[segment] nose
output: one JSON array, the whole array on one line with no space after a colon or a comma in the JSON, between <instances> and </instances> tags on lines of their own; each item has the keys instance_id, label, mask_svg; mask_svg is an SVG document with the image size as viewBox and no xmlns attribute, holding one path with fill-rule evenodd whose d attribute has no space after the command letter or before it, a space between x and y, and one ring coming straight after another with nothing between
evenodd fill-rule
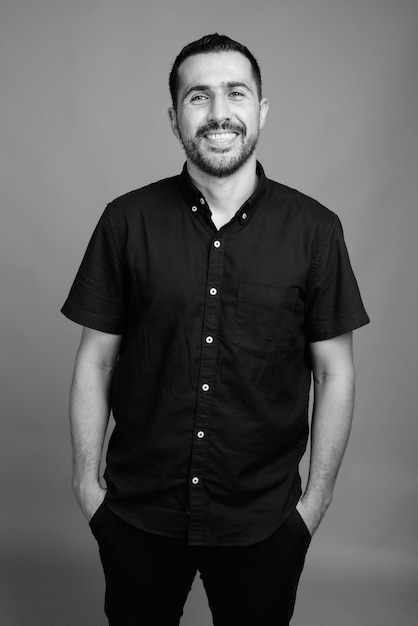
<instances>
[{"instance_id":1,"label":"nose","mask_svg":"<svg viewBox=\"0 0 418 626\"><path fill-rule=\"evenodd\" d=\"M214 96L212 100L210 109L209 114L209 120L215 122L219 124L223 122L231 119L231 114L229 106L227 99L224 94L219 94Z\"/></svg>"}]
</instances>

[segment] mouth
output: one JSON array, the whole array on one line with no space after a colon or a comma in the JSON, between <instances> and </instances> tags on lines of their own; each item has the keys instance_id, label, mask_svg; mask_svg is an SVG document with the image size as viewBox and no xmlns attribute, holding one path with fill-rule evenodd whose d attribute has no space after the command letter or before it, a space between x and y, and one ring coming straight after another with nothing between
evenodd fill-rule
<instances>
[{"instance_id":1,"label":"mouth","mask_svg":"<svg viewBox=\"0 0 418 626\"><path fill-rule=\"evenodd\" d=\"M226 132L218 133L220 132L216 133L209 133L205 135L206 139L220 144L225 143L227 143L233 141L238 135L237 133L233 132Z\"/></svg>"},{"instance_id":2,"label":"mouth","mask_svg":"<svg viewBox=\"0 0 418 626\"><path fill-rule=\"evenodd\" d=\"M217 152L224 152L228 151L233 148L240 134L241 133L230 131L216 132L212 132L206 133L203 136L210 150Z\"/></svg>"}]
</instances>

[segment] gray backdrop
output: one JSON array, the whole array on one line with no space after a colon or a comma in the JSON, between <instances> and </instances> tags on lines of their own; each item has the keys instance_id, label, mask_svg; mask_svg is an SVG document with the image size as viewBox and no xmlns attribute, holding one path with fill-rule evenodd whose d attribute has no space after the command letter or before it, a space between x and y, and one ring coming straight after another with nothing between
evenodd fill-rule
<instances>
[{"instance_id":1,"label":"gray backdrop","mask_svg":"<svg viewBox=\"0 0 418 626\"><path fill-rule=\"evenodd\" d=\"M183 155L167 124L167 76L175 56L185 43L217 29L247 44L260 61L271 108L258 153L268 176L312 195L340 215L365 304L374 323L356 332L355 347L358 379L355 426L332 506L311 547L294 620L295 626L408 626L417 620L417 359L417 292L415 242L417 235L417 61L418 3L414 0L153 0L2 0L0 9L1 179L1 360L2 410L0 447L0 623L5 626L103 626L102 610L103 579L94 541L72 497L70 484L71 464L67 418L67 397L79 330L58 313L92 230L106 203L120 194L181 170ZM195 583L181 626L208 626L211 620L199 580Z\"/></svg>"}]
</instances>

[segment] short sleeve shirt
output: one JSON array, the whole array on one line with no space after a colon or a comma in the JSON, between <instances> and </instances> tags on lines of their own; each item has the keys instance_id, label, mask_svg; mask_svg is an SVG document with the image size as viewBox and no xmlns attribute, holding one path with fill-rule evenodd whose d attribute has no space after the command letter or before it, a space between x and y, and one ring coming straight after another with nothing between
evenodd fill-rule
<instances>
[{"instance_id":1,"label":"short sleeve shirt","mask_svg":"<svg viewBox=\"0 0 418 626\"><path fill-rule=\"evenodd\" d=\"M309 343L329 339L369 323L350 263L339 218L315 201L294 190L266 178L261 165L257 164L258 188L228 224L217 231L204 195L192 184L185 167L181 175L169 178L122 196L108 205L94 232L62 312L82 326L123 336L120 354L113 377L111 404L116 424L109 443L106 468L107 505L124 520L146 531L170 537L186 537L191 545L248 545L262 540L274 532L294 507L301 493L298 467L308 439L308 404L311 376Z\"/></svg>"}]
</instances>

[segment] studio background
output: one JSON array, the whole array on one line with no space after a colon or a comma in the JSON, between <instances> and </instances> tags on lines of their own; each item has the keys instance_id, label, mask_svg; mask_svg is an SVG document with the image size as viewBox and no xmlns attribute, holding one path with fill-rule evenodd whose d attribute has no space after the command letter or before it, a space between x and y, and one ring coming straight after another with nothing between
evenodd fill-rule
<instances>
[{"instance_id":1,"label":"studio background","mask_svg":"<svg viewBox=\"0 0 418 626\"><path fill-rule=\"evenodd\" d=\"M1 293L0 578L0 624L7 626L103 626L103 577L94 540L72 497L67 400L80 329L59 313L94 226L108 201L128 191L180 171L184 157L168 125L168 74L175 56L184 44L212 31L225 33L249 46L261 64L270 111L257 153L268 176L314 197L340 215L353 265L372 324L356 332L357 395L354 428L331 507L310 548L293 623L297 626L413 626L418 618L417 511L417 277L417 52L418 6L415 0L194 0L95 0L3 0L0 7L1 181L0 273ZM200 582L196 579L181 626L210 626L210 616Z\"/></svg>"}]
</instances>

